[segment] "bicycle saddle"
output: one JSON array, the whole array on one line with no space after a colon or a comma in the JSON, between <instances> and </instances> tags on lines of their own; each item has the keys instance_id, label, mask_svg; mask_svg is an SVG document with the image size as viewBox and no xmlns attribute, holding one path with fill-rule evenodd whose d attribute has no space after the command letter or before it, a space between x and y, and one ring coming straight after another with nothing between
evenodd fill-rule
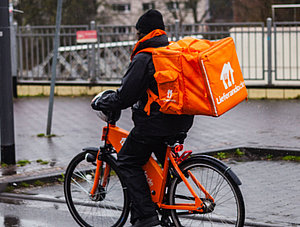
<instances>
[{"instance_id":1,"label":"bicycle saddle","mask_svg":"<svg viewBox=\"0 0 300 227\"><path fill-rule=\"evenodd\" d=\"M186 137L187 137L187 133L185 132L182 132L178 133L178 134L166 137L165 141L167 145L172 146L177 143L182 144L183 144Z\"/></svg>"}]
</instances>

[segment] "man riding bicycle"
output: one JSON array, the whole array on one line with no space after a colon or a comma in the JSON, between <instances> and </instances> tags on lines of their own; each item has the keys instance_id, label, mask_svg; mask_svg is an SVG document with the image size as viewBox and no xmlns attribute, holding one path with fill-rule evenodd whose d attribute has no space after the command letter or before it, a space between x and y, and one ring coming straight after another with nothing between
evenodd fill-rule
<instances>
[{"instance_id":1,"label":"man riding bicycle","mask_svg":"<svg viewBox=\"0 0 300 227\"><path fill-rule=\"evenodd\" d=\"M118 111L132 106L132 118L134 123L134 127L130 133L117 157L117 163L121 173L125 180L131 202L131 222L134 227L141 226L155 226L160 224L158 218L155 205L152 201L148 183L142 167L149 159L153 151L160 163L163 163L167 146L166 141L179 135L186 134L193 124L193 116L187 115L174 115L164 114L159 111L160 107L155 101L150 105L150 116L144 110L148 99L147 90L148 88L156 94L158 94L157 84L154 77L155 70L151 53L141 52L145 48L153 47L155 48L169 45L162 16L159 11L151 9L139 18L136 24L138 42L135 46L131 58L131 62L122 80L121 87L113 93L105 93L100 97L92 102L92 107L97 110L108 111Z\"/></svg>"}]
</instances>

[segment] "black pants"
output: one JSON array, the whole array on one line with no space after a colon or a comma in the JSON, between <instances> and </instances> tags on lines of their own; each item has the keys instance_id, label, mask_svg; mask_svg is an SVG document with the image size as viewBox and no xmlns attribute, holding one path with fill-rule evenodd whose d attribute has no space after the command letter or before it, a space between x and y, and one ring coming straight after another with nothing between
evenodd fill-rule
<instances>
[{"instance_id":1,"label":"black pants","mask_svg":"<svg viewBox=\"0 0 300 227\"><path fill-rule=\"evenodd\" d=\"M135 133L133 129L130 133L125 142L121 150L118 155L117 163L121 173L125 180L131 202L131 223L134 223L137 219L141 219L157 215L155 208L155 205L152 201L149 187L142 167L149 159L153 152L157 158L162 164L165 157L167 144L166 146L165 142L165 138L161 137L149 137L139 135Z\"/></svg>"}]
</instances>

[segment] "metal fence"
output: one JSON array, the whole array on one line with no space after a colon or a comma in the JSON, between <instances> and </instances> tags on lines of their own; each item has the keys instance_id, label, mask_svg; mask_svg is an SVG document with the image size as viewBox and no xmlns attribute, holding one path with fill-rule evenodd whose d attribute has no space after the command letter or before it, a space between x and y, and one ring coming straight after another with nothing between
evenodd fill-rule
<instances>
[{"instance_id":1,"label":"metal fence","mask_svg":"<svg viewBox=\"0 0 300 227\"><path fill-rule=\"evenodd\" d=\"M299 60L300 52L299 48L300 44L300 22L293 22L289 23L279 22L274 22L274 50L277 52L274 56L274 63L275 81L282 81L291 83L300 81L300 58Z\"/></svg>"},{"instance_id":2,"label":"metal fence","mask_svg":"<svg viewBox=\"0 0 300 227\"><path fill-rule=\"evenodd\" d=\"M298 47L300 39L299 29L300 23L277 22L272 25L270 18L265 26L263 22L257 23L222 23L188 24L181 25L177 24L165 26L170 40L176 40L186 36L215 40L230 36L234 39L239 60L247 85L264 86L282 85L287 86L300 86L300 62L299 55L300 51ZM57 83L108 84L119 84L128 66L131 52L136 42L136 32L134 26L119 26L95 25L92 21L90 25L82 26L62 26L60 33L60 43L57 68ZM51 66L53 54L53 42L55 34L55 26L28 26L24 27L17 27L16 32L17 61L18 83L49 83L51 76ZM89 44L76 44L76 30L97 30L98 39L97 43Z\"/></svg>"}]
</instances>

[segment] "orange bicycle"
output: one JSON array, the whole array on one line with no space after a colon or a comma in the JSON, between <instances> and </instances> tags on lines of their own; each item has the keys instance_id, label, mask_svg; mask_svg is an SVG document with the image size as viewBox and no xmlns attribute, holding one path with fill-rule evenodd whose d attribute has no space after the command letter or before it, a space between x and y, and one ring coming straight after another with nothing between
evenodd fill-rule
<instances>
[{"instance_id":1,"label":"orange bicycle","mask_svg":"<svg viewBox=\"0 0 300 227\"><path fill-rule=\"evenodd\" d=\"M152 156L144 168L152 196L160 216L162 226L244 226L245 211L243 198L239 186L241 182L231 169L218 159L205 155L191 155L191 151L182 151L183 145L173 142L168 144L165 161L162 169ZM116 155L120 150L127 136L128 132L116 126L113 113L108 113L107 124L103 129L102 139L105 144L99 148L90 147L85 149L73 158L68 167L65 174L64 190L66 202L73 217L80 226L125 226L129 214L130 204L125 183L119 172L116 162Z\"/></svg>"}]
</instances>

